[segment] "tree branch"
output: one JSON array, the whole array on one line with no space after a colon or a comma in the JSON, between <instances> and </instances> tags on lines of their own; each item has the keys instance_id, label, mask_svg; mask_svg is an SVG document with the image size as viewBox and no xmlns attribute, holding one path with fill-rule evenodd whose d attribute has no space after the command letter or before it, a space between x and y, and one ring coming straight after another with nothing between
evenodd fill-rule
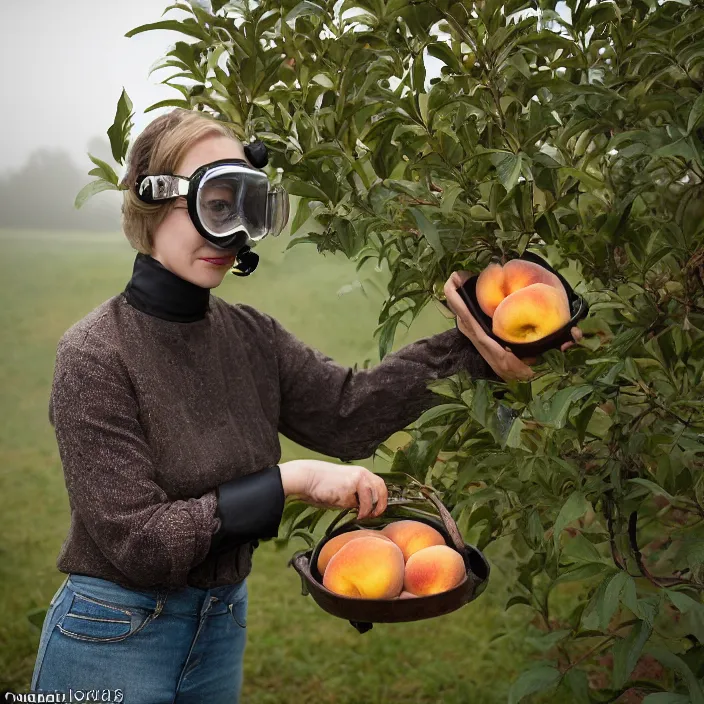
<instances>
[{"instance_id":1,"label":"tree branch","mask_svg":"<svg viewBox=\"0 0 704 704\"><path fill-rule=\"evenodd\" d=\"M636 510L630 513L628 531L630 544L634 554L637 565L642 575L657 587L664 588L677 585L686 585L691 588L703 591L704 587L691 581L673 577L657 577L651 573L645 565L637 541L637 523L638 515Z\"/></svg>"}]
</instances>

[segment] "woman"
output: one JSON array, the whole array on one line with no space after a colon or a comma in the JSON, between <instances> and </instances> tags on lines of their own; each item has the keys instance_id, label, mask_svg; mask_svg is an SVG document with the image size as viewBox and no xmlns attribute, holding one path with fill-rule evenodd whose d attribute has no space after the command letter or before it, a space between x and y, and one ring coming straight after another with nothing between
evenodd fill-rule
<instances>
[{"instance_id":1,"label":"woman","mask_svg":"<svg viewBox=\"0 0 704 704\"><path fill-rule=\"evenodd\" d=\"M233 703L240 697L247 619L247 581L257 540L276 537L286 496L295 496L316 506L357 507L360 518L380 515L388 505L384 480L362 467L302 459L280 464L279 432L312 450L347 461L369 457L378 445L438 401L425 384L464 369L475 377L529 378L531 369L484 335L461 302L455 290L467 276L456 272L445 286L448 303L459 317L458 328L416 342L389 356L375 368L354 373L301 342L270 316L245 304L230 304L211 295L235 261L208 261L223 255L194 226L185 196L147 205L136 191L142 174L193 175L199 167L221 160L246 158L243 146L225 125L203 114L178 109L153 121L133 143L127 168L122 228L137 253L131 279L123 292L106 301L66 331L59 341L50 401L50 419L55 429L71 510L71 527L57 560L57 568L68 576L52 599L42 631L31 690L49 692L97 692L96 701L124 701L133 704Z\"/></svg>"}]
</instances>

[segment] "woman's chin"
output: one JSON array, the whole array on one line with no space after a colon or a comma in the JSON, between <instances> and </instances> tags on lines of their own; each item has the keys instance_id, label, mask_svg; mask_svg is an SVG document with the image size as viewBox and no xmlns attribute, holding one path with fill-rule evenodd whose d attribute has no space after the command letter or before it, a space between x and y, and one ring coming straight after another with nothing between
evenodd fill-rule
<instances>
[{"instance_id":1,"label":"woman's chin","mask_svg":"<svg viewBox=\"0 0 704 704\"><path fill-rule=\"evenodd\" d=\"M203 288L215 288L221 284L225 276L232 267L232 264L225 266L214 266L202 260L198 260L191 269L189 280L193 283Z\"/></svg>"}]
</instances>

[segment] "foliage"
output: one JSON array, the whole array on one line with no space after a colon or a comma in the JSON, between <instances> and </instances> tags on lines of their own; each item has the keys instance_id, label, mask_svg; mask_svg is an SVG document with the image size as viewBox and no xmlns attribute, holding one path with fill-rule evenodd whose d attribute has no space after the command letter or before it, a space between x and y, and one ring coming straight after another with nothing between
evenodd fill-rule
<instances>
[{"instance_id":1,"label":"foliage","mask_svg":"<svg viewBox=\"0 0 704 704\"><path fill-rule=\"evenodd\" d=\"M162 63L179 71L168 81L182 96L162 103L206 111L236 125L242 139L257 135L271 147L270 169L283 168L288 192L302 198L293 223L294 245L313 242L320 252L339 251L359 262L386 262L392 275L378 327L380 356L389 353L398 324L409 325L427 303L442 300L442 286L453 270L479 271L495 256L509 258L530 249L546 257L591 304L583 343L565 353L545 353L532 382L501 384L472 380L464 373L433 385L445 402L424 414L412 428L413 441L393 454L393 467L436 487L466 538L483 549L500 543L504 572L516 576L507 608L522 605L536 612L534 645L540 659L512 685L511 702L557 687L568 702L617 701L704 703L704 422L702 397L704 298L704 7L686 0L550 1L346 0L340 5L309 0L214 1L210 12L194 2L170 6L188 17L139 27L127 34L175 28L193 41L176 43ZM317 508L293 505L284 518L284 531L309 530L328 521ZM554 612L555 594L569 594L571 607L565 615ZM427 81L430 57L442 63L441 77ZM173 83L181 76L193 85Z\"/></svg>"}]
</instances>

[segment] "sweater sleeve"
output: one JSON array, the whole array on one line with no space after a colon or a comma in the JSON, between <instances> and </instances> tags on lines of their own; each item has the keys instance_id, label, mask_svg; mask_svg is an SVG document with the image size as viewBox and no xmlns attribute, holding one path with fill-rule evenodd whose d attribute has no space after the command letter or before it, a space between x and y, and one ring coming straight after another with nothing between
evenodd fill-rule
<instances>
[{"instance_id":1,"label":"sweater sleeve","mask_svg":"<svg viewBox=\"0 0 704 704\"><path fill-rule=\"evenodd\" d=\"M345 461L363 459L371 456L380 443L418 418L426 410L445 401L426 386L428 382L448 377L464 369L473 377L500 380L471 343L457 328L418 340L385 357L381 363L370 369L354 371L337 363L317 350L308 346L269 316L274 329L275 349L278 362L281 398L279 432L304 447Z\"/></svg>"},{"instance_id":2,"label":"sweater sleeve","mask_svg":"<svg viewBox=\"0 0 704 704\"><path fill-rule=\"evenodd\" d=\"M77 345L62 339L58 345L50 405L50 417L53 421L71 507L79 516L91 537L112 564L137 585L177 587L186 585L188 572L206 558L212 535L218 528L216 491L212 490L197 498L171 501L156 481L149 447L138 419L139 407L128 377L116 352L87 338Z\"/></svg>"}]
</instances>

